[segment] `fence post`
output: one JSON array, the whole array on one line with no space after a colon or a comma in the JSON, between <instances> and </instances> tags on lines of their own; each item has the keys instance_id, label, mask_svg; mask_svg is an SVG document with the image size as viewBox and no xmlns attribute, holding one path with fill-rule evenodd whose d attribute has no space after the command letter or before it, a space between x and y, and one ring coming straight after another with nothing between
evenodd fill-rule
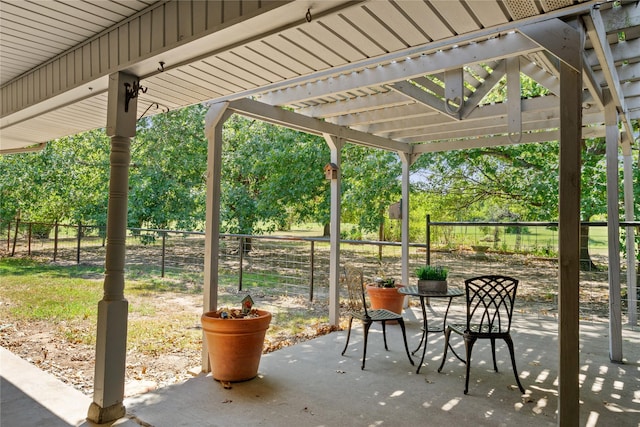
<instances>
[{"instance_id":1,"label":"fence post","mask_svg":"<svg viewBox=\"0 0 640 427\"><path fill-rule=\"evenodd\" d=\"M82 233L82 226L81 221L78 222L77 241L77 252L76 256L77 264L80 264L81 241Z\"/></svg>"},{"instance_id":2,"label":"fence post","mask_svg":"<svg viewBox=\"0 0 640 427\"><path fill-rule=\"evenodd\" d=\"M7 252L9 252L11 248L11 222L9 221L7 221Z\"/></svg>"},{"instance_id":3,"label":"fence post","mask_svg":"<svg viewBox=\"0 0 640 427\"><path fill-rule=\"evenodd\" d=\"M315 259L314 255L315 241L312 240L311 243L310 264L310 293L309 300L313 302L314 286L314 259Z\"/></svg>"},{"instance_id":4,"label":"fence post","mask_svg":"<svg viewBox=\"0 0 640 427\"><path fill-rule=\"evenodd\" d=\"M28 229L28 256L31 256L31 248L32 230L32 224L33 223L29 222Z\"/></svg>"},{"instance_id":5,"label":"fence post","mask_svg":"<svg viewBox=\"0 0 640 427\"><path fill-rule=\"evenodd\" d=\"M243 278L243 270L244 248L244 237L240 237L239 244L239 275L238 290L242 292Z\"/></svg>"},{"instance_id":6,"label":"fence post","mask_svg":"<svg viewBox=\"0 0 640 427\"><path fill-rule=\"evenodd\" d=\"M430 243L430 232L431 234L430 226L431 228L430 221L430 214L427 214L426 217L426 265L430 265L431 252Z\"/></svg>"},{"instance_id":7,"label":"fence post","mask_svg":"<svg viewBox=\"0 0 640 427\"><path fill-rule=\"evenodd\" d=\"M59 230L58 223L56 220L54 227L54 245L53 262L56 262L58 245L58 232Z\"/></svg>"},{"instance_id":8,"label":"fence post","mask_svg":"<svg viewBox=\"0 0 640 427\"><path fill-rule=\"evenodd\" d=\"M14 233L13 246L11 254L12 258L13 257L15 253L17 241L17 236L19 228L20 219L19 215L17 218L16 216L16 228Z\"/></svg>"},{"instance_id":9,"label":"fence post","mask_svg":"<svg viewBox=\"0 0 640 427\"><path fill-rule=\"evenodd\" d=\"M164 278L165 276L165 265L166 245L166 231L162 231L162 243L161 264L161 277Z\"/></svg>"}]
</instances>

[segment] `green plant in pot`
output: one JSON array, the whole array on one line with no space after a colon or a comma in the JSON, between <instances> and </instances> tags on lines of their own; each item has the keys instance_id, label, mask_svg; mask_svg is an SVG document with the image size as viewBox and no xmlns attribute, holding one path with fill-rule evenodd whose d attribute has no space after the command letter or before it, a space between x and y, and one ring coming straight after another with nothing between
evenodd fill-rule
<instances>
[{"instance_id":1,"label":"green plant in pot","mask_svg":"<svg viewBox=\"0 0 640 427\"><path fill-rule=\"evenodd\" d=\"M420 292L446 292L448 287L447 283L448 269L440 266L423 265L416 270L416 274L418 278L418 288Z\"/></svg>"},{"instance_id":2,"label":"green plant in pot","mask_svg":"<svg viewBox=\"0 0 640 427\"><path fill-rule=\"evenodd\" d=\"M378 277L374 279L374 282L378 288L395 288L395 279L393 278L388 278Z\"/></svg>"},{"instance_id":3,"label":"green plant in pot","mask_svg":"<svg viewBox=\"0 0 640 427\"><path fill-rule=\"evenodd\" d=\"M372 309L386 309L398 314L402 314L405 296L397 292L397 288L403 286L395 283L395 279L390 278L384 277L376 277L373 282L367 285L367 291Z\"/></svg>"}]
</instances>

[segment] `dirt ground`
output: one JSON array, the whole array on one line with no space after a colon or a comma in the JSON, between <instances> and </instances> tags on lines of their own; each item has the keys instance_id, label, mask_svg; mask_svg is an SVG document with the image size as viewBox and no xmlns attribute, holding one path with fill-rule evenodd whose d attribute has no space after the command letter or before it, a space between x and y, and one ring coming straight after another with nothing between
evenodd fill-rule
<instances>
[{"instance_id":1,"label":"dirt ground","mask_svg":"<svg viewBox=\"0 0 640 427\"><path fill-rule=\"evenodd\" d=\"M85 319L78 322L59 322L52 326L48 321L37 321L0 324L0 345L86 394L93 395L93 385L95 350L94 346L71 341L67 338L71 332L95 330L94 319ZM163 316L189 313L193 315L194 323L184 333L190 337L193 348L175 347L163 352L138 351L134 349L128 349L127 356L125 392L126 396L134 395L181 381L200 373L201 353L200 349L202 344L199 318L202 312L202 296L166 292L161 295L145 297L146 301L137 303L154 305ZM267 334L265 352L269 352L317 336L328 333L333 329L327 324L312 324L311 327L292 335L281 332ZM268 298L262 299L253 295L259 307L271 310L277 304L281 312L284 307L295 307L299 311L302 305L307 308L310 317L321 315L326 309L322 303L313 303L295 298L279 298L278 302ZM129 323L136 318L136 313L129 313Z\"/></svg>"},{"instance_id":2,"label":"dirt ground","mask_svg":"<svg viewBox=\"0 0 640 427\"><path fill-rule=\"evenodd\" d=\"M92 395L95 351L93 346L71 341L67 338L70 331L90 331L95 329L95 319L85 319L76 323L60 322L54 325L43 321L0 324L0 345L88 395ZM174 347L164 352L141 352L134 349L129 350L127 356L125 392L127 396L134 395L181 381L199 373L201 336L199 320L202 309L202 295L173 292L164 292L138 298L147 298L144 304L152 304L162 316L187 313L193 315L194 323L184 333L193 335L196 341L191 349ZM521 257L512 258L499 269L500 274L513 275L521 280L519 291L520 310L543 312L548 315L557 312L557 264L553 261ZM602 272L582 273L581 282L581 302L585 315L593 317L606 316L608 296L606 282L602 284ZM451 254L441 257L440 262L451 267L450 283L461 286L463 277L497 272L495 260L485 259L472 259L467 256ZM297 313L304 312L310 317L319 317L328 312L326 300L318 299L312 302L300 297L279 297L252 294L258 306L280 310L295 309ZM267 352L330 332L332 328L327 324L311 322L311 326L294 334L283 332L268 334L266 348ZM130 321L137 314L131 313Z\"/></svg>"}]
</instances>

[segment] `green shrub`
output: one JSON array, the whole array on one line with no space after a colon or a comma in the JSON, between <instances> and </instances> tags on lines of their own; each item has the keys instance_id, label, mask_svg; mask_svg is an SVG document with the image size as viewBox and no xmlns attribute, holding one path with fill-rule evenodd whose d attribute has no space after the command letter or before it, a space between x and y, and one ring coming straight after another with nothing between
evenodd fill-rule
<instances>
[{"instance_id":1,"label":"green shrub","mask_svg":"<svg viewBox=\"0 0 640 427\"><path fill-rule=\"evenodd\" d=\"M448 275L448 269L441 266L436 266L426 265L420 267L416 270L416 274L419 280L434 280L439 281L446 280Z\"/></svg>"}]
</instances>

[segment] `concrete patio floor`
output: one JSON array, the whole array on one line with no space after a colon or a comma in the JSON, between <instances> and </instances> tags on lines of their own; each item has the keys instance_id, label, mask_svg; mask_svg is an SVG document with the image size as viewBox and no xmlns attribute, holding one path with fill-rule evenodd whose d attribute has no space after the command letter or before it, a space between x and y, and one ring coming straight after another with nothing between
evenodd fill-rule
<instances>
[{"instance_id":1,"label":"concrete patio floor","mask_svg":"<svg viewBox=\"0 0 640 427\"><path fill-rule=\"evenodd\" d=\"M185 382L126 399L127 418L108 425L123 426L302 426L413 426L417 425L508 426L556 426L558 350L556 319L551 316L517 313L514 317L513 336L519 373L527 394L521 395L515 384L506 346L498 342L498 373L493 372L488 343L480 342L474 347L469 394L464 396L464 365L450 355L442 373L437 372L442 354L443 338L441 334L431 334L424 366L418 375L407 360L398 326L388 326L389 352L385 351L379 326L371 328L365 371L359 369L362 350L362 330L359 324L353 332L348 352L344 357L340 355L346 338L346 331L334 333L262 356L258 378L250 381L233 384L231 389L225 389L209 375L201 375ZM626 325L623 329L625 363L610 363L608 356L608 327L606 323L584 322L580 326L581 397L579 426L640 426L640 334ZM0 370L2 378L0 425L13 427L32 426L94 426L84 419L91 399L3 349ZM419 341L421 324L419 311L414 309L405 314L407 320L409 345L412 351ZM455 343L459 352L464 348L460 338Z\"/></svg>"}]
</instances>

